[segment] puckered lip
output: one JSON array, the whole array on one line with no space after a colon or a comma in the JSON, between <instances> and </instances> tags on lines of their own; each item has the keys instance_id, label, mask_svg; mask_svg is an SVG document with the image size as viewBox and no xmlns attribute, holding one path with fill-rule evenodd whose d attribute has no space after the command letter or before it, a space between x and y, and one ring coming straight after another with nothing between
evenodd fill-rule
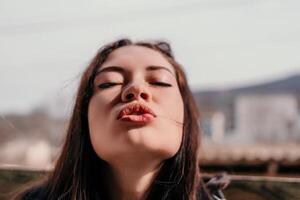
<instances>
[{"instance_id":1,"label":"puckered lip","mask_svg":"<svg viewBox=\"0 0 300 200\"><path fill-rule=\"evenodd\" d=\"M138 103L130 103L132 104L128 104L123 108L122 108L117 117L118 120L122 118L123 116L128 115L137 115L150 114L154 117L156 117L156 116L152 109L148 107L145 105Z\"/></svg>"}]
</instances>

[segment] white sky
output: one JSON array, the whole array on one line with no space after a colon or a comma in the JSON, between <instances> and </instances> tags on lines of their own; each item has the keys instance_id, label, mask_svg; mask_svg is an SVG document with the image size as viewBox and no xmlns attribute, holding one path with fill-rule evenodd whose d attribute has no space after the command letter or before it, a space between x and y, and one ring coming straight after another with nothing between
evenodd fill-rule
<instances>
[{"instance_id":1,"label":"white sky","mask_svg":"<svg viewBox=\"0 0 300 200\"><path fill-rule=\"evenodd\" d=\"M80 73L101 45L123 36L127 36L134 39L165 39L171 43L178 61L184 65L192 89L226 87L238 84L252 83L300 72L300 0L177 0L157 0L147 1L131 0L123 1L101 0L86 1L66 0L62 1L58 0L47 1L33 0L20 1L14 0L0 0L0 112L18 111L23 113L43 101L73 94Z\"/></svg>"}]
</instances>

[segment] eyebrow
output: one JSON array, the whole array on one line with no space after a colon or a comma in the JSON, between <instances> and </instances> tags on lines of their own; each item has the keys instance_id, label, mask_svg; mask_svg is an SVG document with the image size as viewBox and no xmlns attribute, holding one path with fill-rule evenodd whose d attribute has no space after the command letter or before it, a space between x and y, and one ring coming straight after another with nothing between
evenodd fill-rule
<instances>
[{"instance_id":1,"label":"eyebrow","mask_svg":"<svg viewBox=\"0 0 300 200\"><path fill-rule=\"evenodd\" d=\"M107 72L118 72L122 74L126 73L125 72L124 68L120 66L111 66L103 68L96 72L96 76L102 73ZM168 68L163 66L151 65L149 66L147 66L146 69L147 71L164 70L168 71L171 75L175 76L172 71Z\"/></svg>"},{"instance_id":2,"label":"eyebrow","mask_svg":"<svg viewBox=\"0 0 300 200\"><path fill-rule=\"evenodd\" d=\"M122 67L118 66L108 66L110 67L103 68L99 70L96 72L96 76L102 73L107 72L118 72L123 74L125 71Z\"/></svg>"},{"instance_id":3,"label":"eyebrow","mask_svg":"<svg viewBox=\"0 0 300 200\"><path fill-rule=\"evenodd\" d=\"M161 70L165 70L169 72L170 73L172 73L170 74L174 76L173 72L168 68L163 66L158 66L152 65L150 66L149 66L145 69L148 71Z\"/></svg>"}]
</instances>

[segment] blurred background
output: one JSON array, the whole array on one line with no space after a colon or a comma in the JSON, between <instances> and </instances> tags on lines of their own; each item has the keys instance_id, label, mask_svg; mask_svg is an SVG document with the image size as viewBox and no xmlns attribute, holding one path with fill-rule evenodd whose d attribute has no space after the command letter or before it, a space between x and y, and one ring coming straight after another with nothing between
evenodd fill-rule
<instances>
[{"instance_id":1,"label":"blurred background","mask_svg":"<svg viewBox=\"0 0 300 200\"><path fill-rule=\"evenodd\" d=\"M71 0L61 1L57 0L45 1L29 0L25 1L7 0L0 0L0 167L21 167L25 169L51 169L60 149L74 100L75 93L81 73L100 46L115 39L126 37L136 40L143 39L162 39L171 43L177 60L184 66L191 87L202 115L203 142L201 157L201 166L204 172L226 171L231 174L300 177L300 50L300 0L226 0L146 1L131 0L115 2L106 0L82 1Z\"/></svg>"}]
</instances>

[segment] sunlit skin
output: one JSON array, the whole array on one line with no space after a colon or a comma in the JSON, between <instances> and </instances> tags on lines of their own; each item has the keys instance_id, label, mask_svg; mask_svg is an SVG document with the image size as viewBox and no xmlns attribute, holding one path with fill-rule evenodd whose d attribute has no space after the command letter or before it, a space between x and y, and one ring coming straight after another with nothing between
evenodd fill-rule
<instances>
[{"instance_id":1,"label":"sunlit skin","mask_svg":"<svg viewBox=\"0 0 300 200\"><path fill-rule=\"evenodd\" d=\"M94 81L94 94L90 101L88 109L88 119L90 134L92 145L95 151L100 158L108 162L112 169L112 177L114 188L114 199L119 199L123 200L128 199L143 199L143 196L160 168L164 160L171 157L176 154L179 149L182 140L183 122L184 112L183 103L176 79L174 68L160 52L144 47L131 45L119 48L113 51L99 69L96 77ZM120 120L116 119L120 112L125 106L134 103L145 105L153 111L155 115L152 120L142 123Z\"/></svg>"}]
</instances>

